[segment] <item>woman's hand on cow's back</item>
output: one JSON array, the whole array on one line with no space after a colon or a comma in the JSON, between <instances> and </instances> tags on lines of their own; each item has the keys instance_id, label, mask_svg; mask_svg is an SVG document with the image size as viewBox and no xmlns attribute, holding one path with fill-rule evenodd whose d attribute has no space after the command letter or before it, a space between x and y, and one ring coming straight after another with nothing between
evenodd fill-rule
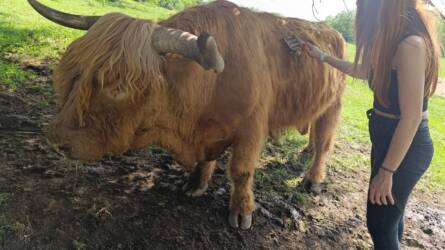
<instances>
[{"instance_id":1,"label":"woman's hand on cow's back","mask_svg":"<svg viewBox=\"0 0 445 250\"><path fill-rule=\"evenodd\" d=\"M305 43L303 47L306 52L312 57L320 60L322 52L318 47L314 45L309 43Z\"/></svg>"}]
</instances>

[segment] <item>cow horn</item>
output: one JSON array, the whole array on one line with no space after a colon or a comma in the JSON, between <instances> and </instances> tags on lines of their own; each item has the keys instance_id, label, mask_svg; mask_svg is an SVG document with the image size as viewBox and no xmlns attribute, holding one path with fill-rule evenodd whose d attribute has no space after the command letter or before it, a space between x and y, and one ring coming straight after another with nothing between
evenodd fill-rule
<instances>
[{"instance_id":1,"label":"cow horn","mask_svg":"<svg viewBox=\"0 0 445 250\"><path fill-rule=\"evenodd\" d=\"M101 16L89 16L75 15L62 12L48 7L42 4L35 0L28 0L29 4L39 13L43 16L52 21L63 26L64 26L76 29L84 30L88 30Z\"/></svg>"},{"instance_id":2,"label":"cow horn","mask_svg":"<svg viewBox=\"0 0 445 250\"><path fill-rule=\"evenodd\" d=\"M152 40L152 44L155 50L159 53L175 53L180 54L197 62L206 70L213 69L215 72L220 73L224 70L224 61L219 51L215 39L209 34L204 32L198 37L190 33L183 31L159 26L153 31Z\"/></svg>"},{"instance_id":3,"label":"cow horn","mask_svg":"<svg viewBox=\"0 0 445 250\"><path fill-rule=\"evenodd\" d=\"M159 26L153 31L153 46L158 53L177 53L196 61L206 69L212 69L219 73L224 70L224 61L219 52L215 39L207 33L203 33L198 37L190 33L174 29L170 29ZM35 0L28 0L29 4L41 15L54 22L67 27L83 30L87 30L102 16L87 16L68 14L48 7Z\"/></svg>"}]
</instances>

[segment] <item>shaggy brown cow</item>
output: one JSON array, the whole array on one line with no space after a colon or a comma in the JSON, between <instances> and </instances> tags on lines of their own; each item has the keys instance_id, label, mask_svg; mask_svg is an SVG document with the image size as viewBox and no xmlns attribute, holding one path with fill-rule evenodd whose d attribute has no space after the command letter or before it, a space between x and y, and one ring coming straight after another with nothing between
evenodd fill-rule
<instances>
[{"instance_id":1,"label":"shaggy brown cow","mask_svg":"<svg viewBox=\"0 0 445 250\"><path fill-rule=\"evenodd\" d=\"M197 197L205 191L215 165L215 159L231 145L233 152L228 169L232 184L229 222L233 227L250 228L255 199L252 190L253 175L264 141L268 135L277 135L286 128L293 127L302 130L312 123L309 148L314 150L313 163L306 176L313 184L323 181L326 155L331 146L340 111L340 99L345 86L344 75L305 55L291 57L282 39L285 35L296 34L305 40L313 42L329 53L341 58L344 51L344 42L339 34L321 23L314 23L298 19L282 18L271 14L254 12L225 1L219 1L187 9L158 24L116 13L100 17L78 16L62 13L44 6L33 0L28 0L38 12L57 23L74 28L88 29L87 33L72 43L63 56L54 74L54 85L61 110L49 128L49 140L69 157L84 160L96 160L108 153L116 154L153 144L159 145L170 151L176 160L189 170L193 170L198 182L190 194ZM205 33L198 38L191 34L199 34L210 31L214 38Z\"/></svg>"}]
</instances>

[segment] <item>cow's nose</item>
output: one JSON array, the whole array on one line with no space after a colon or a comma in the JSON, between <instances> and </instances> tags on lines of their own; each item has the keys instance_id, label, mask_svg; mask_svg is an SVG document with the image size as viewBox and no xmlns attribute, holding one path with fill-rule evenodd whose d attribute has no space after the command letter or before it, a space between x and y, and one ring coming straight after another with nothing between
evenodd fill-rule
<instances>
[{"instance_id":1,"label":"cow's nose","mask_svg":"<svg viewBox=\"0 0 445 250\"><path fill-rule=\"evenodd\" d=\"M59 146L59 150L64 153L69 153L71 151L72 147L71 145L67 144L63 144Z\"/></svg>"}]
</instances>

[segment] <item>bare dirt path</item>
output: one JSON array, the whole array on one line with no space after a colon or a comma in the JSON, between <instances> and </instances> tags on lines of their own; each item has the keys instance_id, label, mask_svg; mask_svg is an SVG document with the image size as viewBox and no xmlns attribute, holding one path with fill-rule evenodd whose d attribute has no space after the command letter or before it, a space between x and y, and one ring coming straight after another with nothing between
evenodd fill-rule
<instances>
[{"instance_id":1,"label":"bare dirt path","mask_svg":"<svg viewBox=\"0 0 445 250\"><path fill-rule=\"evenodd\" d=\"M0 249L371 249L371 242L365 226L365 199L368 168L352 169L336 165L329 168L327 182L319 196L308 195L302 190L296 195L282 190L283 184L279 183L272 188L264 186L264 182L256 182L255 196L258 205L252 230L242 231L230 228L226 221L229 196L229 186L225 173L226 156L221 158L208 192L201 198L187 198L180 190L186 179L186 173L162 150L153 148L104 159L94 164L78 164L70 162L53 152L49 147L41 130L55 112L55 105L44 73L34 84L41 85L37 93L32 85L26 93L12 94L4 93L0 95ZM407 211L407 228L403 245L404 249L445 249L445 209L440 200L443 194L425 194L417 191ZM285 163L278 166L264 161L257 174L265 179L278 173L283 174L283 183L301 180L303 169ZM346 143L338 143L333 154L340 154L357 149ZM365 147L361 152L369 153Z\"/></svg>"}]
</instances>

